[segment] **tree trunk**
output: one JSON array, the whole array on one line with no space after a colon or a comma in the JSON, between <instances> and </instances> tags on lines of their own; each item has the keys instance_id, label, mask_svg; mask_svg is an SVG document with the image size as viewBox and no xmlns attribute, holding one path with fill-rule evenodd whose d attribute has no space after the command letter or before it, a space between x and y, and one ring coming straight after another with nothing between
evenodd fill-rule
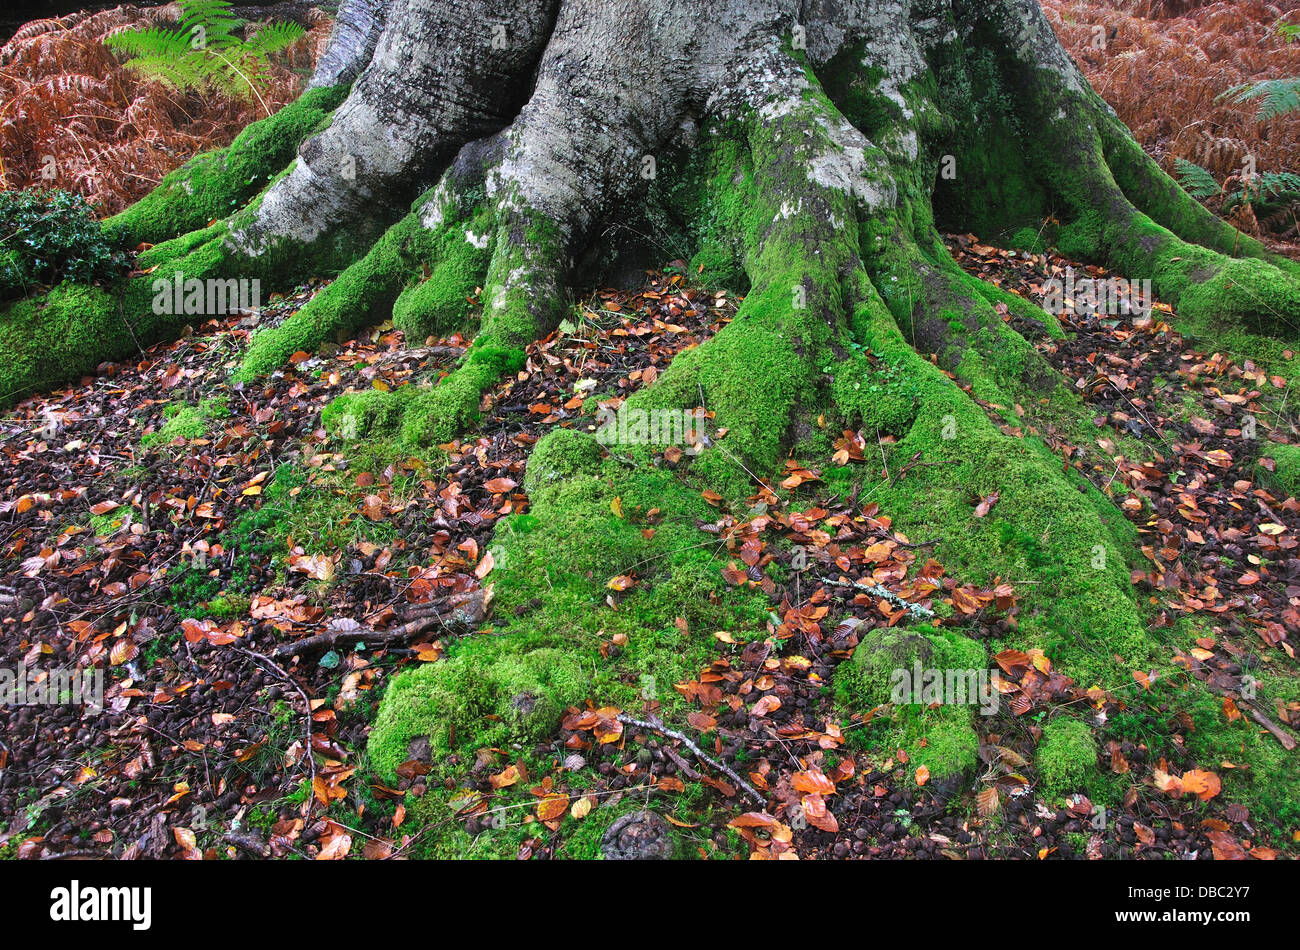
<instances>
[{"instance_id":1,"label":"tree trunk","mask_svg":"<svg viewBox=\"0 0 1300 950\"><path fill-rule=\"evenodd\" d=\"M277 285L332 269L340 276L285 323L255 335L240 372L247 381L277 370L292 355L389 317L414 341L476 323L475 341L452 374L412 395L371 393L350 403L351 421L427 447L463 435L476 420L484 393L524 365L524 347L557 327L572 284L587 284L611 250L607 223L634 219L688 244L697 278L747 292L737 318L706 343L677 357L656 383L628 400L633 409L709 410L714 429L726 429L652 505L692 526L701 515L699 492L711 488L741 511L792 450L819 451L846 426L887 438L892 471L916 456L946 463L873 485L871 500L916 536L944 538L937 554L948 568L981 578L1014 577L1031 591L1021 633L1026 643L1066 643L1067 673L1082 683L1124 681L1150 651L1125 564L1133 539L1122 516L1042 448L1003 433L972 398L1050 421L1045 409L1086 421L1086 407L1002 316L1007 311L1061 333L1051 314L962 272L947 253L937 228L971 229L992 240L1029 235L1154 287L1192 325L1291 335L1300 307L1300 269L1236 232L1183 193L1149 158L1079 73L1033 0L549 0L504 6L484 0L348 0L312 85L323 88L358 77L327 127L304 142L289 170L258 197L228 186L248 206L199 233L156 233L183 181L166 185L150 218L130 210L112 224L125 242L166 240L140 256L141 269L262 278ZM541 529L506 538L501 602L520 605L519 626L563 648L555 623L528 619L532 597L552 597L558 571L597 607L605 600L601 580L630 556L593 542L576 554L565 539L616 498L643 491L635 473L654 469L649 455L630 446L611 462L588 436L564 430L541 441L527 467L530 502ZM432 730L412 709L429 707L454 668L440 662L392 685L371 744L381 774L401 763L408 740ZM104 330L83 346L38 355L4 337L7 394L89 368L121 348L121 334ZM138 280L98 317L114 328L125 318L141 340L178 329L145 311ZM970 500L995 492L1041 558L974 522ZM478 651L479 678L516 682L519 649L505 636ZM689 552L665 549L652 572L664 585L699 568ZM481 286L481 315L465 301Z\"/></svg>"}]
</instances>

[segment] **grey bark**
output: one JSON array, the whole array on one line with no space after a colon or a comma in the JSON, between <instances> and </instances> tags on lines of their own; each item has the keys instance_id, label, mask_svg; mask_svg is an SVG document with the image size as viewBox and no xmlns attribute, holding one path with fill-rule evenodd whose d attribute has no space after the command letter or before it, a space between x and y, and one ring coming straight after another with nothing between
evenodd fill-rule
<instances>
[{"instance_id":1,"label":"grey bark","mask_svg":"<svg viewBox=\"0 0 1300 950\"><path fill-rule=\"evenodd\" d=\"M338 11L326 49L317 64L308 88L324 87L353 82L370 62L383 29L388 8L392 5L392 0L344 0Z\"/></svg>"}]
</instances>

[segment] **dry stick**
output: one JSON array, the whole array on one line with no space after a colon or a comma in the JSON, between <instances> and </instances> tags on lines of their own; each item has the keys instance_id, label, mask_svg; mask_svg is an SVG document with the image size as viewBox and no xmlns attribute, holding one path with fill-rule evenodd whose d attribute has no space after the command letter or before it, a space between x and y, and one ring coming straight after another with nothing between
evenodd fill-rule
<instances>
[{"instance_id":1,"label":"dry stick","mask_svg":"<svg viewBox=\"0 0 1300 950\"><path fill-rule=\"evenodd\" d=\"M932 619L935 615L933 610L907 601L898 595L879 585L856 582L847 582L827 579L822 582L832 586L855 589L870 593L908 611L914 619Z\"/></svg>"},{"instance_id":2,"label":"dry stick","mask_svg":"<svg viewBox=\"0 0 1300 950\"><path fill-rule=\"evenodd\" d=\"M1297 746L1297 741L1273 722L1256 707L1252 704L1247 705L1252 718L1275 737L1287 751L1293 751Z\"/></svg>"},{"instance_id":3,"label":"dry stick","mask_svg":"<svg viewBox=\"0 0 1300 950\"><path fill-rule=\"evenodd\" d=\"M384 645L408 641L440 625L446 625L446 618L458 609L474 601L476 595L482 600L482 589L465 594L454 595L437 604L419 605L412 611L417 617L390 630L378 631L367 628L349 630L337 629L277 646L273 652L275 657L285 657L332 648L336 646L371 641ZM464 626L473 626L465 621Z\"/></svg>"},{"instance_id":4,"label":"dry stick","mask_svg":"<svg viewBox=\"0 0 1300 950\"><path fill-rule=\"evenodd\" d=\"M625 724L649 730L680 741L700 760L718 771L722 772L736 783L761 807L766 807L766 800L750 784L746 782L734 771L724 763L719 762L707 755L685 734L668 728L661 723L648 722L636 719L621 713L617 717L618 721Z\"/></svg>"},{"instance_id":5,"label":"dry stick","mask_svg":"<svg viewBox=\"0 0 1300 950\"><path fill-rule=\"evenodd\" d=\"M256 857L265 859L271 857L271 849L269 844L259 836L255 834L235 831L228 831L222 836L223 840Z\"/></svg>"}]
</instances>

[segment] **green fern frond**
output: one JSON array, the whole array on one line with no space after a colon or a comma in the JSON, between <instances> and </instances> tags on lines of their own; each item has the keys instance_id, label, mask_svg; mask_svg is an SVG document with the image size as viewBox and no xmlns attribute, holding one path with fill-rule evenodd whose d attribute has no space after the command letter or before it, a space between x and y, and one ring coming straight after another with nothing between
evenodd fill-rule
<instances>
[{"instance_id":1,"label":"green fern frond","mask_svg":"<svg viewBox=\"0 0 1300 950\"><path fill-rule=\"evenodd\" d=\"M1211 197L1220 193L1220 186L1211 173L1197 164L1178 157L1175 162L1175 169L1182 187L1192 197L1200 199Z\"/></svg>"},{"instance_id":2,"label":"green fern frond","mask_svg":"<svg viewBox=\"0 0 1300 950\"><path fill-rule=\"evenodd\" d=\"M207 81L203 72L194 60L165 55L146 55L129 60L123 64L124 68L141 74L158 81L177 91L203 91L207 86Z\"/></svg>"},{"instance_id":3,"label":"green fern frond","mask_svg":"<svg viewBox=\"0 0 1300 950\"><path fill-rule=\"evenodd\" d=\"M250 55L261 57L283 50L307 34L305 29L299 25L290 21L266 24L260 28L257 33L243 44L243 51Z\"/></svg>"},{"instance_id":4,"label":"green fern frond","mask_svg":"<svg viewBox=\"0 0 1300 950\"><path fill-rule=\"evenodd\" d=\"M1241 103L1260 100L1256 118L1261 121L1292 112L1300 111L1300 78L1291 77L1265 80L1234 86L1223 93L1219 98Z\"/></svg>"},{"instance_id":5,"label":"green fern frond","mask_svg":"<svg viewBox=\"0 0 1300 950\"><path fill-rule=\"evenodd\" d=\"M228 45L239 42L237 32L242 22L231 12L229 0L180 0L181 13L180 26L187 37L191 36L196 28L201 28L206 35L205 39L208 45Z\"/></svg>"},{"instance_id":6,"label":"green fern frond","mask_svg":"<svg viewBox=\"0 0 1300 950\"><path fill-rule=\"evenodd\" d=\"M178 28L151 27L122 31L105 38L105 45L127 59L124 66L179 90L215 94L238 99L259 98L272 81L267 57L285 48L305 35L305 29L294 23L271 23L259 27L255 35L246 40L240 35L245 22L232 13L230 0L179 0L181 14Z\"/></svg>"},{"instance_id":7,"label":"green fern frond","mask_svg":"<svg viewBox=\"0 0 1300 950\"><path fill-rule=\"evenodd\" d=\"M178 31L156 26L152 27L116 32L104 38L104 44L115 53L128 57L163 56L184 57L190 50L188 39Z\"/></svg>"},{"instance_id":8,"label":"green fern frond","mask_svg":"<svg viewBox=\"0 0 1300 950\"><path fill-rule=\"evenodd\" d=\"M1260 178L1258 190L1262 195L1272 199L1295 196L1300 196L1300 175L1289 172L1266 172Z\"/></svg>"}]
</instances>

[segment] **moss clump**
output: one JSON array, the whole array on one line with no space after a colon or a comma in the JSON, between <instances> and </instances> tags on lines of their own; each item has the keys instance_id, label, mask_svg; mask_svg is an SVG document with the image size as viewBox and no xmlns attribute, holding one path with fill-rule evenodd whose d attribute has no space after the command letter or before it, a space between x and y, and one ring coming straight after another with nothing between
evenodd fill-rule
<instances>
[{"instance_id":1,"label":"moss clump","mask_svg":"<svg viewBox=\"0 0 1300 950\"><path fill-rule=\"evenodd\" d=\"M365 391L344 393L333 400L322 410L321 423L328 432L350 440L360 438L370 434L391 434L399 429L405 409L411 400L421 392L421 387L414 385L405 385L388 392L373 389Z\"/></svg>"},{"instance_id":2,"label":"moss clump","mask_svg":"<svg viewBox=\"0 0 1300 950\"><path fill-rule=\"evenodd\" d=\"M106 291L98 287L64 282L43 295L16 301L0 312L0 403L5 403L81 375L93 372L100 361L125 352L132 346L128 325L121 315L117 301Z\"/></svg>"},{"instance_id":3,"label":"moss clump","mask_svg":"<svg viewBox=\"0 0 1300 950\"><path fill-rule=\"evenodd\" d=\"M212 220L228 217L264 188L270 179L292 162L302 141L320 128L347 93L346 86L312 89L270 117L249 125L228 147L201 154L166 176L158 187L128 209L104 221L105 234L118 246L133 247L140 243L156 244L183 234L205 228Z\"/></svg>"},{"instance_id":4,"label":"moss clump","mask_svg":"<svg viewBox=\"0 0 1300 950\"><path fill-rule=\"evenodd\" d=\"M592 475L600 471L603 453L600 444L588 435L570 430L560 428L539 442L529 459L524 484L525 492L534 497L548 485L581 475Z\"/></svg>"},{"instance_id":5,"label":"moss clump","mask_svg":"<svg viewBox=\"0 0 1300 950\"><path fill-rule=\"evenodd\" d=\"M110 511L97 515L92 514L90 521L91 528L96 537L104 538L110 536L123 526L125 517L129 510L124 506L119 506Z\"/></svg>"},{"instance_id":6,"label":"moss clump","mask_svg":"<svg viewBox=\"0 0 1300 950\"><path fill-rule=\"evenodd\" d=\"M973 717L971 711L959 706L941 706L922 715L909 715L906 730L906 737L900 745L908 752L910 766L915 769L927 768L937 790L945 790L954 786L956 779L970 774L978 761L979 737L973 726Z\"/></svg>"},{"instance_id":7,"label":"moss clump","mask_svg":"<svg viewBox=\"0 0 1300 950\"><path fill-rule=\"evenodd\" d=\"M1273 468L1271 472L1262 466L1258 467L1257 471L1260 478L1265 484L1277 489L1294 499L1300 497L1300 446L1284 444L1268 443L1260 456L1273 460Z\"/></svg>"},{"instance_id":8,"label":"moss clump","mask_svg":"<svg viewBox=\"0 0 1300 950\"><path fill-rule=\"evenodd\" d=\"M488 363L471 363L464 365L443 379L432 388L422 390L408 405L402 422L401 439L408 444L424 446L445 443L463 432L479 420L482 395L500 376Z\"/></svg>"},{"instance_id":9,"label":"moss clump","mask_svg":"<svg viewBox=\"0 0 1300 950\"><path fill-rule=\"evenodd\" d=\"M1036 756L1036 763L1041 783L1048 792L1056 794L1072 791L1087 782L1097 768L1097 746L1092 731L1086 723L1078 719L1061 716L1046 722Z\"/></svg>"},{"instance_id":10,"label":"moss clump","mask_svg":"<svg viewBox=\"0 0 1300 950\"><path fill-rule=\"evenodd\" d=\"M471 743L473 748L536 741L556 728L564 709L587 698L589 679L575 659L558 649L543 648L514 653L511 641L477 638L465 641L463 646L453 657L400 674L390 683L369 739L368 752L378 774L392 781L398 766L408 758L408 747L415 738L427 737L435 754L444 755Z\"/></svg>"},{"instance_id":11,"label":"moss clump","mask_svg":"<svg viewBox=\"0 0 1300 950\"><path fill-rule=\"evenodd\" d=\"M224 399L218 398L203 400L196 405L173 404L166 407L163 412L166 420L160 429L142 435L141 442L147 446L171 443L179 439L187 442L207 435L211 421L231 415Z\"/></svg>"},{"instance_id":12,"label":"moss clump","mask_svg":"<svg viewBox=\"0 0 1300 950\"><path fill-rule=\"evenodd\" d=\"M901 674L906 674L908 684L918 663L923 670L982 670L987 668L987 652L983 645L959 633L927 627L915 632L896 628L872 630L855 649L851 661L837 668L834 681L836 700L852 712L865 712L875 707L896 701ZM903 689L911 698L901 701L922 704L922 697Z\"/></svg>"},{"instance_id":13,"label":"moss clump","mask_svg":"<svg viewBox=\"0 0 1300 950\"><path fill-rule=\"evenodd\" d=\"M987 654L983 645L958 633L927 627L912 631L893 628L872 630L855 649L852 660L837 667L834 682L836 704L848 715L897 702L885 736L877 735L880 745L905 749L913 768L926 767L937 788L950 788L956 779L975 767L979 739L973 724L979 698L965 689L971 683L964 673L987 669ZM937 707L927 709L931 698L922 692L924 681L916 682L916 670L937 671L944 680L951 674L962 677L965 696L945 695Z\"/></svg>"},{"instance_id":14,"label":"moss clump","mask_svg":"<svg viewBox=\"0 0 1300 950\"><path fill-rule=\"evenodd\" d=\"M1040 254L1046 251L1048 245L1039 229L1025 227L1015 232L1010 239L1010 247L1036 254Z\"/></svg>"}]
</instances>

